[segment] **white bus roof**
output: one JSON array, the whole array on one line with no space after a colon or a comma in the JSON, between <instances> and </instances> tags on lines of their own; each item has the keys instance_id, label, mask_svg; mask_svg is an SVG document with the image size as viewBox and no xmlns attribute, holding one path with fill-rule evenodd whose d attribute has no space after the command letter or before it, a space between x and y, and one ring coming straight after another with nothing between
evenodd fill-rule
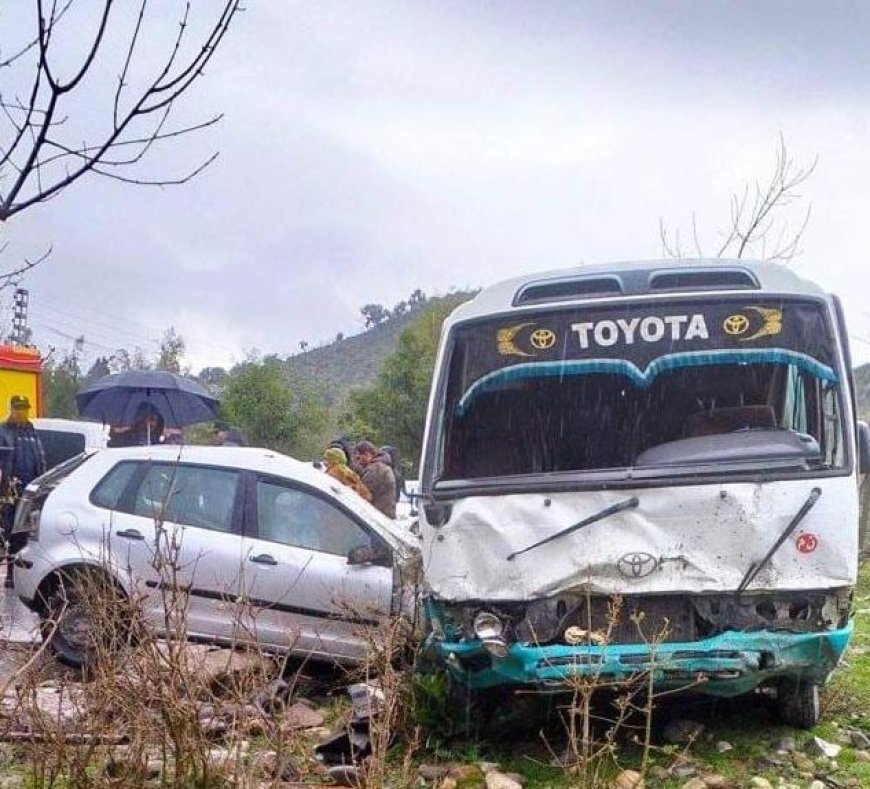
<instances>
[{"instance_id":1,"label":"white bus roof","mask_svg":"<svg viewBox=\"0 0 870 789\"><path fill-rule=\"evenodd\" d=\"M505 280L485 288L473 299L459 306L450 316L449 323L536 306L564 304L568 302L606 300L616 298L643 296L663 296L679 294L770 293L828 298L826 292L815 284L800 277L782 263L721 259L664 259L579 266L536 273Z\"/></svg>"}]
</instances>

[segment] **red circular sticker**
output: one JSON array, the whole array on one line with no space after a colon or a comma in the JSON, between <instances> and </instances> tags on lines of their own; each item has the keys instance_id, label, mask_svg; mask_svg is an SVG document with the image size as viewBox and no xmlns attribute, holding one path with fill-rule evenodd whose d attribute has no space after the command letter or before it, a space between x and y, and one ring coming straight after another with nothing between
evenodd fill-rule
<instances>
[{"instance_id":1,"label":"red circular sticker","mask_svg":"<svg viewBox=\"0 0 870 789\"><path fill-rule=\"evenodd\" d=\"M797 549L802 553L811 553L815 551L818 546L819 541L817 535L810 533L803 533L797 538L796 545Z\"/></svg>"}]
</instances>

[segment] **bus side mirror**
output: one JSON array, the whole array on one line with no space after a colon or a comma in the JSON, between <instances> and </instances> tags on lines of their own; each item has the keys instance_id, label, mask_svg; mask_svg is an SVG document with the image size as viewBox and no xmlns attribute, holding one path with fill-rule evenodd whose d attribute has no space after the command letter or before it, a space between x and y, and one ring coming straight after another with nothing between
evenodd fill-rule
<instances>
[{"instance_id":1,"label":"bus side mirror","mask_svg":"<svg viewBox=\"0 0 870 789\"><path fill-rule=\"evenodd\" d=\"M858 467L859 473L866 473L870 472L870 427L867 422L860 420L857 423L858 453Z\"/></svg>"}]
</instances>

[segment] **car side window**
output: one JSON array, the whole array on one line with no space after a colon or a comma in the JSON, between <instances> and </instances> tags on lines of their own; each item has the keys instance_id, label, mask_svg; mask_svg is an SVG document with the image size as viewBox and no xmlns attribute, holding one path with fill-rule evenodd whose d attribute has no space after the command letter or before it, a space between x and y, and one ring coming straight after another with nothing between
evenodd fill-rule
<instances>
[{"instance_id":1,"label":"car side window","mask_svg":"<svg viewBox=\"0 0 870 789\"><path fill-rule=\"evenodd\" d=\"M307 491L258 479L256 486L258 536L263 539L291 546L343 556L347 556L352 549L373 544L371 538L356 522L334 505Z\"/></svg>"},{"instance_id":2,"label":"car side window","mask_svg":"<svg viewBox=\"0 0 870 789\"><path fill-rule=\"evenodd\" d=\"M150 463L132 501L132 514L148 517L168 522L205 528L223 532L232 532L234 507L239 481L239 473L233 470L175 464Z\"/></svg>"},{"instance_id":3,"label":"car side window","mask_svg":"<svg viewBox=\"0 0 870 789\"><path fill-rule=\"evenodd\" d=\"M140 464L133 462L121 462L113 467L100 481L95 488L91 496L91 500L94 505L110 509L119 509L121 498Z\"/></svg>"}]
</instances>

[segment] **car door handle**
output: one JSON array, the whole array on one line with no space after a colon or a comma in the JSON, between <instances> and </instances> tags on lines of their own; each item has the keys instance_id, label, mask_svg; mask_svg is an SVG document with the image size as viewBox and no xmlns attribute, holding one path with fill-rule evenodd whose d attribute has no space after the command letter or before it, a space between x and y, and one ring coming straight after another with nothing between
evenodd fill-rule
<instances>
[{"instance_id":1,"label":"car door handle","mask_svg":"<svg viewBox=\"0 0 870 789\"><path fill-rule=\"evenodd\" d=\"M249 560L256 563L267 565L277 565L278 563L276 559L272 555L266 554L261 554L249 557Z\"/></svg>"},{"instance_id":2,"label":"car door handle","mask_svg":"<svg viewBox=\"0 0 870 789\"><path fill-rule=\"evenodd\" d=\"M117 532L116 535L118 537L140 541L145 539L144 535L136 529L129 529Z\"/></svg>"}]
</instances>

